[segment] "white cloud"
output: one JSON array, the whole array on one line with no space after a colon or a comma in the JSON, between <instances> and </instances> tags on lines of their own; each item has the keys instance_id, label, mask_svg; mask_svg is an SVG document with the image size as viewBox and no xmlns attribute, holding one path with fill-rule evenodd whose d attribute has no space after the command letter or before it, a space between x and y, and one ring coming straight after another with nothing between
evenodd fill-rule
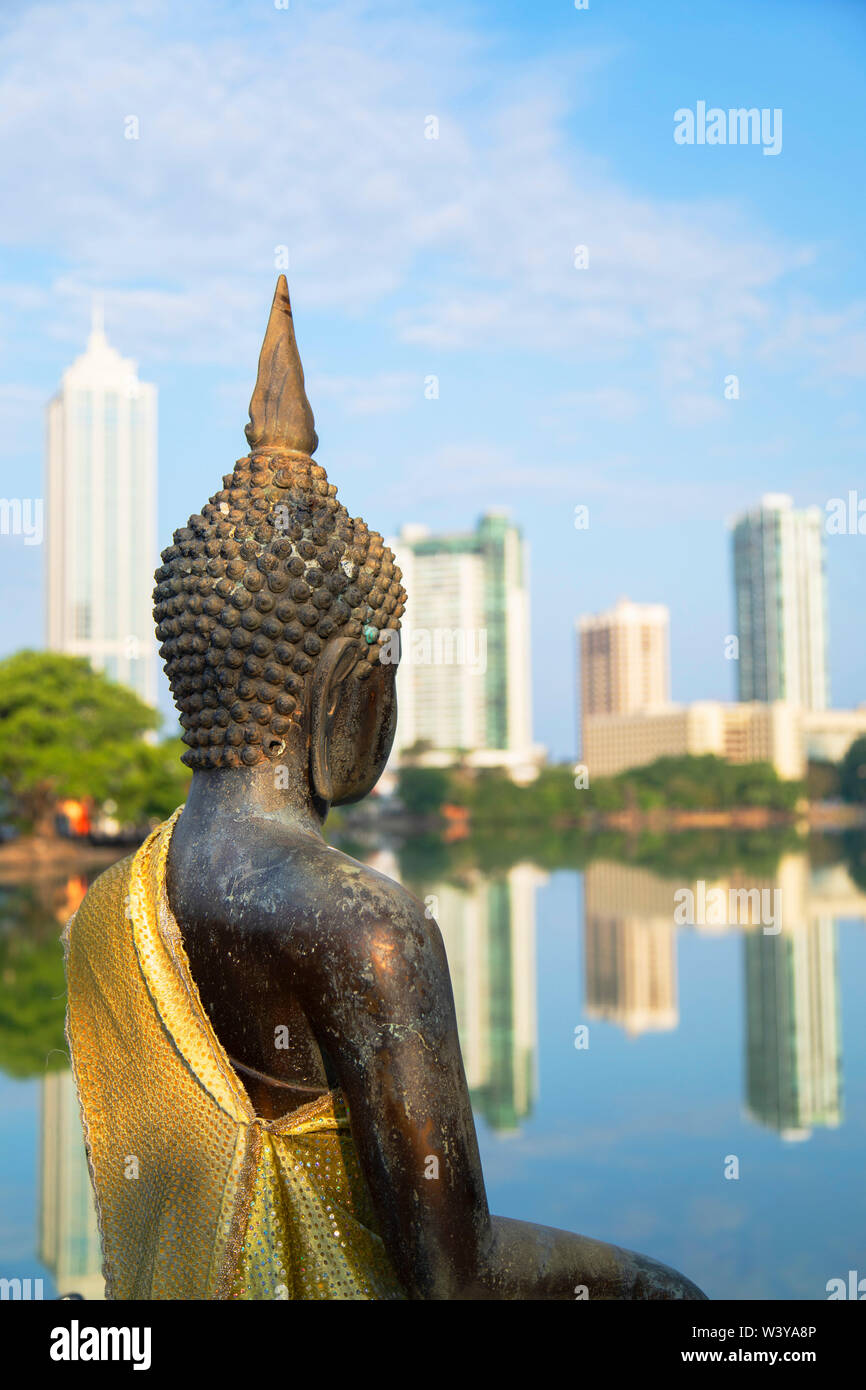
<instances>
[{"instance_id":1,"label":"white cloud","mask_svg":"<svg viewBox=\"0 0 866 1390\"><path fill-rule=\"evenodd\" d=\"M761 346L761 356L780 366L805 363L814 368L813 375L804 379L802 385L823 385L835 378L857 378L866 376L866 302L857 301L836 312L820 311L802 301L787 311Z\"/></svg>"},{"instance_id":2,"label":"white cloud","mask_svg":"<svg viewBox=\"0 0 866 1390\"><path fill-rule=\"evenodd\" d=\"M48 332L80 350L93 287L106 285L108 333L123 322L122 347L145 361L248 363L256 358L277 246L288 245L290 282L301 322L320 312L348 324L375 304L412 360L412 346L581 356L601 369L585 388L541 404L554 428L592 419L625 423L661 395L674 423L695 425L722 418L723 403L710 396L721 366L735 371L751 344L770 357L853 372L865 354L857 307L833 315L776 306L784 275L807 263L812 253L749 225L745 215L723 202L692 204L634 196L565 135L566 120L588 97L607 55L558 56L510 67L487 41L417 11L379 6L375 17L354 3L239 12L220 0L112 6L82 0L27 8L7 19L0 40L0 159L17 195L6 203L0 238L64 269L0 281L0 340L11 359L22 320L41 316ZM392 413L410 403L417 379L403 369L309 379L312 393L336 398L352 414ZM455 491L472 487L477 476L517 488L530 468L492 451L449 473ZM609 361L636 365L641 392L609 384ZM536 486L571 486L573 470L530 469ZM123 139L124 118L135 112L141 121L140 140ZM440 118L439 140L424 140L424 119L433 112ZM575 270L572 251L579 242L589 246L589 268ZM581 447L559 428L560 458Z\"/></svg>"},{"instance_id":3,"label":"white cloud","mask_svg":"<svg viewBox=\"0 0 866 1390\"><path fill-rule=\"evenodd\" d=\"M670 400L670 414L675 423L688 428L712 423L725 417L726 411L737 408L734 404L725 400L720 390L717 397L707 393L686 391L673 394Z\"/></svg>"},{"instance_id":4,"label":"white cloud","mask_svg":"<svg viewBox=\"0 0 866 1390\"><path fill-rule=\"evenodd\" d=\"M0 331L11 351L14 321L10 301L45 313L57 335L79 344L92 287L107 287L107 327L123 319L126 337L147 360L235 362L255 354L263 282L275 274L275 247L287 245L293 296L300 311L350 317L384 301L402 340L432 347L570 352L597 359L650 352L665 389L697 381L718 353L737 355L754 334L772 340L776 325L770 302L782 276L808 261L809 250L785 244L725 205L692 205L631 196L593 159L572 151L563 134L564 120L587 96L605 55L598 50L512 68L482 38L414 10L340 3L305 9L242 11L218 0L112 6L81 0L71 4L45 3L8 18L0 43L1 161L15 196L5 204L2 235L8 246L32 248L64 271L0 287ZM368 409L391 409L393 385L369 396ZM575 270L572 251L579 242L589 247L589 269ZM424 139L426 115L440 117L439 140ZM124 121L136 115L141 138L124 139Z\"/></svg>"},{"instance_id":5,"label":"white cloud","mask_svg":"<svg viewBox=\"0 0 866 1390\"><path fill-rule=\"evenodd\" d=\"M607 421L619 422L631 420L644 409L645 403L636 392L618 387L601 387L594 390L570 391L562 394L555 403L569 415L578 418L597 418Z\"/></svg>"},{"instance_id":6,"label":"white cloud","mask_svg":"<svg viewBox=\"0 0 866 1390\"><path fill-rule=\"evenodd\" d=\"M351 376L311 375L308 383L309 393L313 399L331 398L337 401L343 410L350 415L392 414L424 400L424 377L421 373L403 372L380 372L367 377Z\"/></svg>"}]
</instances>

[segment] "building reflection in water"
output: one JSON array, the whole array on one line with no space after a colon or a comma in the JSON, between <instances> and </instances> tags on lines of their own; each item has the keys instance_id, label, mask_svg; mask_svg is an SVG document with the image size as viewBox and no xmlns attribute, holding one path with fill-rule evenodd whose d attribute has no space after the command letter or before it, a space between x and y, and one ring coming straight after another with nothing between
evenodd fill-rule
<instances>
[{"instance_id":1,"label":"building reflection in water","mask_svg":"<svg viewBox=\"0 0 866 1390\"><path fill-rule=\"evenodd\" d=\"M778 1131L787 1141L808 1138L814 1126L836 1127L841 1121L841 1074L840 1019L836 956L836 926L832 918L811 919L774 937L750 932L745 941L746 1031L746 1083L748 1112L753 1119Z\"/></svg>"},{"instance_id":2,"label":"building reflection in water","mask_svg":"<svg viewBox=\"0 0 866 1390\"><path fill-rule=\"evenodd\" d=\"M587 1017L604 1019L620 1025L630 1036L676 1028L679 1019L677 999L676 940L670 884L645 870L606 861L589 865L584 877L585 929L584 936L586 1007Z\"/></svg>"},{"instance_id":3,"label":"building reflection in water","mask_svg":"<svg viewBox=\"0 0 866 1390\"><path fill-rule=\"evenodd\" d=\"M71 1071L46 1074L41 1083L39 1258L52 1274L59 1294L78 1293L88 1300L104 1299L104 1283L101 1273L102 1260L93 1194L86 1159L77 1097Z\"/></svg>"},{"instance_id":4,"label":"building reflection in water","mask_svg":"<svg viewBox=\"0 0 866 1390\"><path fill-rule=\"evenodd\" d=\"M39 1258L52 1274L59 1294L77 1293L87 1300L101 1300L105 1297L100 1244L94 1198L86 1158L77 1096L71 1070L46 1073L41 1082L39 1177ZM54 920L64 926L87 892L87 879L82 875L72 875L58 893L53 909Z\"/></svg>"},{"instance_id":5,"label":"building reflection in water","mask_svg":"<svg viewBox=\"0 0 866 1390\"><path fill-rule=\"evenodd\" d=\"M634 1036L678 1027L677 931L742 932L745 979L745 1082L747 1115L787 1139L805 1139L815 1127L839 1125L842 1118L840 1020L835 918L866 918L866 899L841 865L810 871L806 855L787 855L771 880L733 876L708 883L706 888L768 888L781 890L781 931L768 935L757 925L679 927L673 923L674 894L684 883L629 865L598 861L588 867L584 879L586 1012L589 1017L607 1019ZM462 1049L473 1107L498 1132L514 1131L531 1112L537 1095L536 892L547 876L532 865L522 864L491 878L469 869L458 880L425 881L423 892L442 931L452 976ZM104 1298L99 1236L73 1081L69 1071L49 1073L42 1079L39 1254L61 1293L76 1292L91 1300ZM384 850L370 857L371 865L398 879L397 858ZM71 881L58 917L74 909L85 884Z\"/></svg>"},{"instance_id":6,"label":"building reflection in water","mask_svg":"<svg viewBox=\"0 0 866 1390\"><path fill-rule=\"evenodd\" d=\"M513 1131L531 1111L537 1092L536 890L547 876L530 865L519 865L497 878L487 878L471 871L459 885L446 881L426 883L424 892L437 900L432 910L441 927L451 970L463 1053L473 1106L497 1132ZM98 1227L85 1154L77 1099L71 1071L48 1073L41 1082L39 1258L53 1276L59 1293L79 1293L87 1300L105 1298ZM70 883L56 916L64 921L77 905L87 884ZM394 878L399 878L397 859L386 851L370 857L370 864Z\"/></svg>"},{"instance_id":7,"label":"building reflection in water","mask_svg":"<svg viewBox=\"0 0 866 1390\"><path fill-rule=\"evenodd\" d=\"M807 857L791 855L781 861L778 876L782 907L782 930L775 936L756 930L745 934L744 949L746 1037L746 1103L750 1117L792 1141L808 1138L814 1127L836 1127L842 1117L840 1020L835 919L822 910L820 889L813 896ZM845 915L856 915L856 900L837 903Z\"/></svg>"},{"instance_id":8,"label":"building reflection in water","mask_svg":"<svg viewBox=\"0 0 866 1390\"><path fill-rule=\"evenodd\" d=\"M444 883L430 888L438 898L437 919L442 931L452 977L460 1037L473 1108L498 1132L514 1131L531 1112L537 1093L536 891L546 876L528 865L521 865L491 880L474 874L466 890Z\"/></svg>"},{"instance_id":9,"label":"building reflection in water","mask_svg":"<svg viewBox=\"0 0 866 1390\"><path fill-rule=\"evenodd\" d=\"M665 878L637 866L597 861L587 868L584 885L586 1009L588 1016L610 1020L632 1035L677 1027L676 931L692 929L701 933L742 932L745 975L745 1082L747 1114L753 1121L776 1131L786 1140L806 1139L815 1127L837 1127L842 1117L840 1010L836 948L836 917L866 918L866 895L856 889L843 865L811 871L806 854L784 855L773 878L733 875L706 883L707 896L713 890L778 890L781 915L780 931L768 934L759 922L677 928L673 921L674 893L689 881Z\"/></svg>"}]
</instances>

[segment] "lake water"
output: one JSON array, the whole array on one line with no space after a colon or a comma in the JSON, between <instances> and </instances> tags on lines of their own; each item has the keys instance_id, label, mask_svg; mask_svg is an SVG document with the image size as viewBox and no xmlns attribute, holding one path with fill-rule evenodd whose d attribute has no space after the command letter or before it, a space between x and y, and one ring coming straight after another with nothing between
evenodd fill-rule
<instances>
[{"instance_id":1,"label":"lake water","mask_svg":"<svg viewBox=\"0 0 866 1390\"><path fill-rule=\"evenodd\" d=\"M766 849L746 866L720 867L719 845L660 848L629 858L598 850L583 870L520 861L520 851L475 854L472 844L376 849L361 855L427 899L446 941L491 1208L501 1214L567 1228L646 1252L684 1271L714 1299L825 1299L830 1279L866 1276L866 1061L866 885L862 850L829 838L804 849ZM100 1295L99 1253L75 1100L67 1072L44 1069L62 1032L62 974L57 975L57 932L85 884L69 879L63 883L0 890L3 1004L0 1008L0 1096L4 1117L0 1167L0 1277L43 1278L45 1297L71 1290ZM738 890L753 892L750 921Z\"/></svg>"}]
</instances>

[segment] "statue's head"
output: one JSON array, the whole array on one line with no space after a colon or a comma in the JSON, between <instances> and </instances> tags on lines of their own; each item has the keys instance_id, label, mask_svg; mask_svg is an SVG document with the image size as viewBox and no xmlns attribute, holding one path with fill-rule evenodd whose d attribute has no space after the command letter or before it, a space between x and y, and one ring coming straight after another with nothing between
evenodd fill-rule
<instances>
[{"instance_id":1,"label":"statue's head","mask_svg":"<svg viewBox=\"0 0 866 1390\"><path fill-rule=\"evenodd\" d=\"M318 443L297 349L286 280L280 275L262 350L246 434L251 450L222 481L224 485L164 550L154 593L157 637L188 748L182 760L195 770L307 762L314 791L325 802L358 800L376 783L390 751L396 719L396 634L406 598L393 554L362 520L350 518L321 467L311 457Z\"/></svg>"}]
</instances>

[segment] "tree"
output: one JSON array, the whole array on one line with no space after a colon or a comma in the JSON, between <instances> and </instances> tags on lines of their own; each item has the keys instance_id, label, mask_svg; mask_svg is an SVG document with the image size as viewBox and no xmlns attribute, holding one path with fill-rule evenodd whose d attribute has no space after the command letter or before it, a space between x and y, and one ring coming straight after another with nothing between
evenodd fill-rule
<instances>
[{"instance_id":1,"label":"tree","mask_svg":"<svg viewBox=\"0 0 866 1390\"><path fill-rule=\"evenodd\" d=\"M852 802L866 801L866 735L853 742L840 765L840 788L842 796L845 800Z\"/></svg>"},{"instance_id":2,"label":"tree","mask_svg":"<svg viewBox=\"0 0 866 1390\"><path fill-rule=\"evenodd\" d=\"M439 811L443 803L447 800L450 783L449 773L443 769L406 766L400 769L398 785L398 796L408 812L419 816L433 814Z\"/></svg>"},{"instance_id":3,"label":"tree","mask_svg":"<svg viewBox=\"0 0 866 1390\"><path fill-rule=\"evenodd\" d=\"M843 832L843 846L849 874L853 882L862 892L866 892L866 837L860 829Z\"/></svg>"},{"instance_id":4,"label":"tree","mask_svg":"<svg viewBox=\"0 0 866 1390\"><path fill-rule=\"evenodd\" d=\"M809 760L808 764L806 784L809 801L829 801L840 797L840 767L835 763L823 760Z\"/></svg>"},{"instance_id":5,"label":"tree","mask_svg":"<svg viewBox=\"0 0 866 1390\"><path fill-rule=\"evenodd\" d=\"M160 821L169 817L186 799L191 772L179 761L186 747L179 738L154 744L139 741L130 743L124 763L115 767L113 775L109 779L109 797L117 804L117 817L122 822L139 823L155 819Z\"/></svg>"},{"instance_id":6,"label":"tree","mask_svg":"<svg viewBox=\"0 0 866 1390\"><path fill-rule=\"evenodd\" d=\"M64 1031L66 1000L63 952L58 921L39 900L38 890L32 886L11 889L0 887L0 1003L0 1071L12 1077L23 1078L69 1067Z\"/></svg>"},{"instance_id":7,"label":"tree","mask_svg":"<svg viewBox=\"0 0 866 1390\"><path fill-rule=\"evenodd\" d=\"M4 786L22 821L44 825L54 803L62 797L114 800L123 818L159 813L170 802L172 809L184 800L187 775L179 762L174 786L168 770L169 750L145 743L142 736L158 727L161 717L132 691L94 671L86 659L46 652L22 651L0 663L0 785Z\"/></svg>"}]
</instances>

